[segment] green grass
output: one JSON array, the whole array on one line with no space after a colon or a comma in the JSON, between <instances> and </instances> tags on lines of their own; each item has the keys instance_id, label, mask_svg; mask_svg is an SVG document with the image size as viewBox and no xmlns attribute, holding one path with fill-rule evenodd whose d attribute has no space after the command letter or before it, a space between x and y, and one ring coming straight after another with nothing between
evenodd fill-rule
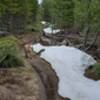
<instances>
[{"instance_id":1,"label":"green grass","mask_svg":"<svg viewBox=\"0 0 100 100\"><path fill-rule=\"evenodd\" d=\"M97 64L93 65L93 71L94 71L96 75L100 76L100 63L95 63Z\"/></svg>"},{"instance_id":2,"label":"green grass","mask_svg":"<svg viewBox=\"0 0 100 100\"><path fill-rule=\"evenodd\" d=\"M17 39L15 37L11 36L7 37L0 38L0 68L7 68L16 67L22 65L23 62L20 56L20 54L17 44Z\"/></svg>"}]
</instances>

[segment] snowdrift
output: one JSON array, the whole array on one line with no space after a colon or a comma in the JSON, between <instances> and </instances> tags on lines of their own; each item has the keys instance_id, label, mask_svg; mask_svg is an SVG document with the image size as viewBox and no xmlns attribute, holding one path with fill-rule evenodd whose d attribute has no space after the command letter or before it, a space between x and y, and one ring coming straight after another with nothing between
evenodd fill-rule
<instances>
[{"instance_id":1,"label":"snowdrift","mask_svg":"<svg viewBox=\"0 0 100 100\"><path fill-rule=\"evenodd\" d=\"M62 30L58 29L52 29L52 27L46 27L48 28L44 28L43 30L45 34L45 35L56 34L60 32Z\"/></svg>"},{"instance_id":2,"label":"snowdrift","mask_svg":"<svg viewBox=\"0 0 100 100\"><path fill-rule=\"evenodd\" d=\"M41 44L37 44L33 45L34 52L39 52L40 50L45 49L45 50L46 51L42 52L41 57L42 58L49 62L52 66L52 67L55 71L59 79L59 86L58 91L60 95L64 97L68 97L72 100L100 100L100 81L96 81L89 79L84 76L84 72L86 68L87 68L91 65L95 64L96 62L92 57L84 52L72 47L60 46L53 46L49 47L43 46Z\"/></svg>"}]
</instances>

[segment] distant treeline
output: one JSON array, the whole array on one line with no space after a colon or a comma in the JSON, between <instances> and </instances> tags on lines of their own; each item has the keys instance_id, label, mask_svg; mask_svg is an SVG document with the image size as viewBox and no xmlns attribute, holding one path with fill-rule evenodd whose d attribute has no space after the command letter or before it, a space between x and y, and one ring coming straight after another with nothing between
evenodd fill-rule
<instances>
[{"instance_id":1,"label":"distant treeline","mask_svg":"<svg viewBox=\"0 0 100 100\"><path fill-rule=\"evenodd\" d=\"M26 28L29 27L31 25L33 25L36 19L37 11L38 7L38 3L37 0L0 0L0 31L15 32L23 32L28 29Z\"/></svg>"},{"instance_id":2,"label":"distant treeline","mask_svg":"<svg viewBox=\"0 0 100 100\"><path fill-rule=\"evenodd\" d=\"M70 31L74 33L80 33L80 32L85 34L84 37L85 35L84 45L86 45L86 42L88 38L89 33L92 33L89 35L94 35L93 38L94 36L93 45L95 41L96 41L100 31L100 0L43 0L42 4L40 5L39 5L37 0L0 0L0 31L15 32L15 33L24 32L28 30L34 31L35 27L38 30L40 30L41 26L40 25L40 21L43 20L47 21L53 24L59 28L63 29L64 30Z\"/></svg>"},{"instance_id":3,"label":"distant treeline","mask_svg":"<svg viewBox=\"0 0 100 100\"><path fill-rule=\"evenodd\" d=\"M87 45L87 43L86 43L88 39L89 35L93 38L94 38L92 42L92 46L95 43L100 32L100 0L43 0L42 7L43 5L43 18L48 21L56 25L56 26L73 33L83 33L84 37L85 37L84 40L84 45Z\"/></svg>"}]
</instances>

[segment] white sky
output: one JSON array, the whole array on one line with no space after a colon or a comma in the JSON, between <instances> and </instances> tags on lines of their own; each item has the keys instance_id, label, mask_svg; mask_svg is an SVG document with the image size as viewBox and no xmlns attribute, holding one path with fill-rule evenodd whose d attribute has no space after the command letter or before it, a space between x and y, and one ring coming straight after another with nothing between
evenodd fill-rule
<instances>
[{"instance_id":1,"label":"white sky","mask_svg":"<svg viewBox=\"0 0 100 100\"><path fill-rule=\"evenodd\" d=\"M38 0L39 4L43 3L42 2L42 0Z\"/></svg>"}]
</instances>

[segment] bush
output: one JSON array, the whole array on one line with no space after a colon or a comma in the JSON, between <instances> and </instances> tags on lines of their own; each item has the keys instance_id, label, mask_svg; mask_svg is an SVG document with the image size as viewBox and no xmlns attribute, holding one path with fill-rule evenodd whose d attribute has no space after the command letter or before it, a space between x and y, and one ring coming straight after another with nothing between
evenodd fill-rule
<instances>
[{"instance_id":1,"label":"bush","mask_svg":"<svg viewBox=\"0 0 100 100\"><path fill-rule=\"evenodd\" d=\"M93 65L93 70L97 76L100 76L100 63L95 63L97 64Z\"/></svg>"},{"instance_id":2,"label":"bush","mask_svg":"<svg viewBox=\"0 0 100 100\"><path fill-rule=\"evenodd\" d=\"M5 37L0 39L0 68L7 68L16 67L22 65L23 63L22 59L21 59L19 51L17 46L17 42L16 38L15 38L11 36L7 37Z\"/></svg>"}]
</instances>

